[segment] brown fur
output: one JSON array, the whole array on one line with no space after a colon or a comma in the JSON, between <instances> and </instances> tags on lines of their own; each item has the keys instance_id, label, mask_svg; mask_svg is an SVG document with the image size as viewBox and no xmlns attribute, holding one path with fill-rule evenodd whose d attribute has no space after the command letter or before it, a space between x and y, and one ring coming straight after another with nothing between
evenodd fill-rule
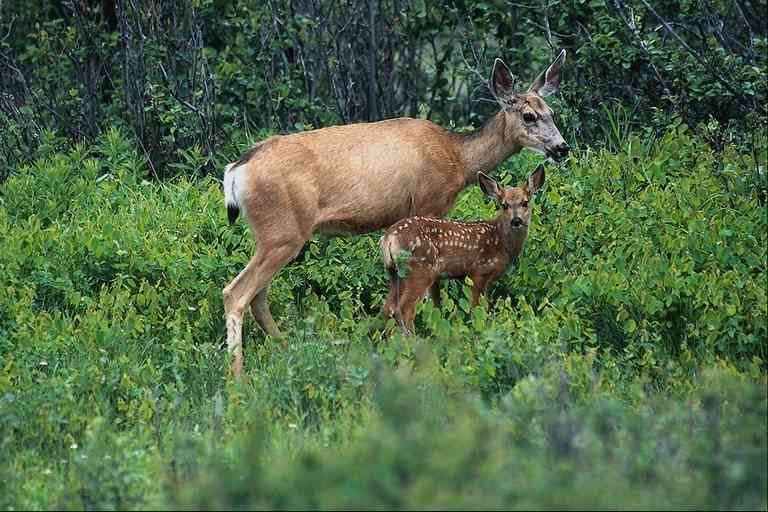
<instances>
[{"instance_id":1,"label":"brown fur","mask_svg":"<svg viewBox=\"0 0 768 512\"><path fill-rule=\"evenodd\" d=\"M269 284L279 270L297 254L305 242L316 232L331 234L360 234L389 226L409 215L441 217L451 209L459 192L476 179L477 171L492 169L524 147L547 152L562 149L564 142L551 119L543 115L539 124L546 128L544 135L533 133L536 127L525 125L521 119L523 106L536 97L536 90L520 95L510 90L502 97L496 92L503 109L480 129L468 135L450 133L430 121L406 118L325 128L291 135L272 137L228 168L233 186L228 191L237 201L231 208L241 210L258 244L258 250L246 267L223 291L229 352L233 355L232 371L238 377L242 371L242 314L249 304L258 323L269 335L278 336L279 332L269 310L266 297ZM505 67L494 70L494 76L505 76L506 82L513 81Z\"/></svg>"},{"instance_id":2,"label":"brown fur","mask_svg":"<svg viewBox=\"0 0 768 512\"><path fill-rule=\"evenodd\" d=\"M404 219L391 226L380 240L383 261L390 275L390 290L384 305L384 316L396 319L406 333L412 333L416 302L430 289L434 301L439 302L439 282L441 278L462 278L469 276L472 280L472 306L476 305L480 295L484 293L488 285L503 276L509 265L516 261L522 252L531 220L532 210L529 200L544 182L544 171L541 165L524 185L502 191L496 183L483 175L481 182L487 194L497 199L505 208L495 220L488 222L462 223L435 218L418 216ZM402 250L410 253L407 260L409 270L406 278L402 279L397 275L396 260ZM513 228L512 220L521 223Z\"/></svg>"}]
</instances>

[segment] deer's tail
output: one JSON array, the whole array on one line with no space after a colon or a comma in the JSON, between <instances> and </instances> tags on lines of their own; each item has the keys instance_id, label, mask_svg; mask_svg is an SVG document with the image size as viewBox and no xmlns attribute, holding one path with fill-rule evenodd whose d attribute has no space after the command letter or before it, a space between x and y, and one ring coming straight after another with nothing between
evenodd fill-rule
<instances>
[{"instance_id":1,"label":"deer's tail","mask_svg":"<svg viewBox=\"0 0 768 512\"><path fill-rule=\"evenodd\" d=\"M240 209L237 199L237 183L236 176L238 167L236 163L229 163L225 168L223 183L225 202L227 209L229 224L233 224L239 215Z\"/></svg>"}]
</instances>

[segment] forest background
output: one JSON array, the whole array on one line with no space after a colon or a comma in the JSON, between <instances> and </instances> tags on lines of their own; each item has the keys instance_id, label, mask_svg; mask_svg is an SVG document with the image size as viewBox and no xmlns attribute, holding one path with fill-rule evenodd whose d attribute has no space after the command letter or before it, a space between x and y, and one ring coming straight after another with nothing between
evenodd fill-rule
<instances>
[{"instance_id":1,"label":"forest background","mask_svg":"<svg viewBox=\"0 0 768 512\"><path fill-rule=\"evenodd\" d=\"M0 506L4 508L134 509L139 508L537 507L766 508L767 190L766 166L768 7L764 1L545 0L540 2L379 0L198 0L0 1ZM470 309L466 282L446 286L442 311L422 303L413 339L390 333L379 316L387 282L373 236L313 241L272 285L273 312L290 339L286 349L246 324L248 383L237 384L227 377L221 289L246 263L254 248L244 223L227 226L220 189L221 169L252 144L273 134L402 116L425 118L458 132L476 128L497 109L487 85L493 60L501 56L525 88L563 47L568 53L560 94L548 99L560 130L573 149L568 161L548 174L522 263L491 289L489 304ZM473 186L460 199L450 217L466 220L492 217L493 209ZM517 183L533 169L538 158L526 151L495 170L505 184Z\"/></svg>"}]
</instances>

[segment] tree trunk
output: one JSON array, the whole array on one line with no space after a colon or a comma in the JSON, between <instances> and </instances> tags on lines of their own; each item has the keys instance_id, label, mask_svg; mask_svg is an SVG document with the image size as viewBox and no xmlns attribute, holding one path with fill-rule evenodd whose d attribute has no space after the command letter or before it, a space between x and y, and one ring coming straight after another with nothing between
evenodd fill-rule
<instances>
[{"instance_id":1,"label":"tree trunk","mask_svg":"<svg viewBox=\"0 0 768 512\"><path fill-rule=\"evenodd\" d=\"M368 117L369 121L374 121L379 119L378 106L378 100L376 92L376 79L377 75L376 68L376 49L375 0L368 0L369 41L368 64Z\"/></svg>"}]
</instances>

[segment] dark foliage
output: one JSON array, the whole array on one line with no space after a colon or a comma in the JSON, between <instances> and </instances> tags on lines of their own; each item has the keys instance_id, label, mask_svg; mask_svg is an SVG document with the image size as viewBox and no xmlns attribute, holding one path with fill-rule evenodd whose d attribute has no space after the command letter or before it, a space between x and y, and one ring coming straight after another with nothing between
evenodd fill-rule
<instances>
[{"instance_id":1,"label":"dark foliage","mask_svg":"<svg viewBox=\"0 0 768 512\"><path fill-rule=\"evenodd\" d=\"M559 48L569 49L564 90L557 107L563 132L574 142L588 144L609 139L612 116L625 115L629 126L663 127L674 114L693 127L716 120L720 137L738 138L746 150L755 146L750 136L766 117L766 3L762 1L645 1L533 2L370 0L363 2L346 0L192 1L85 0L54 2L0 2L0 124L3 142L0 146L0 180L20 164L74 141L90 141L110 125L129 127L152 171L159 176L210 171L250 141L268 133L401 116L423 116L453 126L476 125L494 108L485 84L494 57L504 57L525 87Z\"/></svg>"}]
</instances>

